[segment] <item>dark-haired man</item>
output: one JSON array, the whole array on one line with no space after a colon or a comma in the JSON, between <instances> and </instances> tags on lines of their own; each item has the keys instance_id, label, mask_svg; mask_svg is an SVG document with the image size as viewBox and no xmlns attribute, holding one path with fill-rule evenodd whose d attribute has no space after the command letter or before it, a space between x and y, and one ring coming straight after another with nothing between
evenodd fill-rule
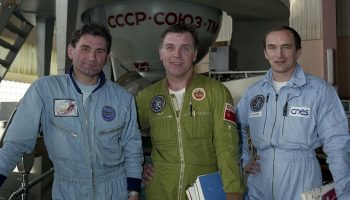
<instances>
[{"instance_id":1,"label":"dark-haired man","mask_svg":"<svg viewBox=\"0 0 350 200\"><path fill-rule=\"evenodd\" d=\"M250 200L286 199L291 200L301 200L301 193L322 186L322 177L320 165L316 157L315 149L323 145L323 149L327 156L327 162L334 179L337 198L343 200L350 199L350 136L348 132L348 122L344 110L337 94L333 87L325 81L304 72L297 60L301 53L301 40L299 34L293 29L287 26L282 26L269 31L264 38L264 53L271 66L264 79L252 85L241 99L236 111L243 142L242 166L248 174L248 188ZM249 131L253 146L257 149L258 160L249 156L247 133Z\"/></svg>"},{"instance_id":2,"label":"dark-haired man","mask_svg":"<svg viewBox=\"0 0 350 200\"><path fill-rule=\"evenodd\" d=\"M186 189L194 183L198 175L219 171L222 176L224 190L228 199L241 199L242 188L238 162L238 137L234 114L232 97L227 89L218 81L202 75L195 74L193 64L196 59L197 54L198 40L196 30L193 26L184 24L176 24L166 29L162 34L159 49L160 58L163 62L167 77L137 93L137 102L139 121L141 128L145 129L149 128L153 147L151 155L154 167L153 173L148 173L151 168L145 168L144 175L149 178L146 190L147 200L169 199L173 200L186 199Z\"/></svg>"},{"instance_id":3,"label":"dark-haired man","mask_svg":"<svg viewBox=\"0 0 350 200\"><path fill-rule=\"evenodd\" d=\"M140 132L138 126L136 108L133 95L120 86L106 79L102 70L109 56L112 38L107 28L95 23L89 23L74 32L67 50L73 64L69 74L53 76L41 77L32 84L22 99L4 140L4 144L0 151L0 185L4 181L24 153L29 153L33 151L40 126L42 130L49 156L55 168L52 199L123 199L136 200L141 187L141 177L143 157Z\"/></svg>"}]
</instances>

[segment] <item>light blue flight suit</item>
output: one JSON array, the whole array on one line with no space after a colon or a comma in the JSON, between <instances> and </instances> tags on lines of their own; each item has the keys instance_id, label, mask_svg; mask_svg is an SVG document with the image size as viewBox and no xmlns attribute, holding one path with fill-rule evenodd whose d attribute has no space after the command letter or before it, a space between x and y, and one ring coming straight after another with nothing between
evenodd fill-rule
<instances>
[{"instance_id":1,"label":"light blue flight suit","mask_svg":"<svg viewBox=\"0 0 350 200\"><path fill-rule=\"evenodd\" d=\"M20 159L24 152L30 153L34 149L40 125L42 130L48 153L54 165L55 170L52 197L54 199L98 199L120 199L124 200L128 198L127 179L141 179L143 158L141 137L137 122L136 108L133 95L120 86L106 79L102 71L101 73L98 87L91 93L83 106L83 97L79 87L73 78L72 74L40 78L32 84L21 101L4 140L4 145L0 152L0 174L7 176L11 173L16 164Z\"/></svg>"},{"instance_id":2,"label":"light blue flight suit","mask_svg":"<svg viewBox=\"0 0 350 200\"><path fill-rule=\"evenodd\" d=\"M284 199L293 200L301 199L301 193L322 185L322 176L320 166L314 150L322 145L324 151L327 155L327 162L335 182L338 199L343 200L350 200L350 136L348 130L348 121L338 95L332 86L323 80L305 73L298 63L293 75L286 85L276 93L272 84L272 71L268 71L264 79L252 85L241 99L235 111L240 124L243 143L242 166L246 165L250 158L247 140L247 133L248 127L253 145L257 148L257 153L260 157L261 172L257 175L249 175L248 180L249 196L251 200L267 200L271 199L280 200Z\"/></svg>"}]
</instances>

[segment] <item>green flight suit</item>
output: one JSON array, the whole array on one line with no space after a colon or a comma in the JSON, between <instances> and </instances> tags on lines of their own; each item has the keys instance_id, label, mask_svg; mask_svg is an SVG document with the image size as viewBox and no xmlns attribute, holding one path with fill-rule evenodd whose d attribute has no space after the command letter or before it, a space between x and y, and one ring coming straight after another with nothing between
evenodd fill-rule
<instances>
[{"instance_id":1,"label":"green flight suit","mask_svg":"<svg viewBox=\"0 0 350 200\"><path fill-rule=\"evenodd\" d=\"M194 183L198 175L205 174L217 171L221 173L225 192L243 192L240 175L238 161L238 137L235 120L232 97L226 87L217 80L201 75L194 74L190 83L187 87L183 99L182 109L176 113L168 90L166 78L140 91L136 98L138 111L139 122L142 129L150 129L152 145L152 150L151 155L155 171L153 178L146 188L146 200L173 199L187 199L186 194L186 189Z\"/></svg>"}]
</instances>

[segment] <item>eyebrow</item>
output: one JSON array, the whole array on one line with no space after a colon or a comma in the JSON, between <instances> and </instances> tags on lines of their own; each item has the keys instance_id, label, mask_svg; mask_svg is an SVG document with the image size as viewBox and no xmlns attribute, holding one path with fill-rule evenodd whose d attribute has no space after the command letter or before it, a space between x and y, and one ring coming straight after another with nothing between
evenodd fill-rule
<instances>
[{"instance_id":1,"label":"eyebrow","mask_svg":"<svg viewBox=\"0 0 350 200\"><path fill-rule=\"evenodd\" d=\"M91 46L86 44L82 44L81 47L84 48L88 48L92 49L92 47ZM107 51L107 48L96 48L96 50L100 50Z\"/></svg>"},{"instance_id":2,"label":"eyebrow","mask_svg":"<svg viewBox=\"0 0 350 200\"><path fill-rule=\"evenodd\" d=\"M193 45L191 44L184 44L180 46L193 47Z\"/></svg>"},{"instance_id":3,"label":"eyebrow","mask_svg":"<svg viewBox=\"0 0 350 200\"><path fill-rule=\"evenodd\" d=\"M82 46L80 47L87 48L91 48L91 46L84 44L83 44L79 46Z\"/></svg>"},{"instance_id":4,"label":"eyebrow","mask_svg":"<svg viewBox=\"0 0 350 200\"><path fill-rule=\"evenodd\" d=\"M106 51L108 50L105 48L97 48L97 50L101 50Z\"/></svg>"},{"instance_id":5,"label":"eyebrow","mask_svg":"<svg viewBox=\"0 0 350 200\"><path fill-rule=\"evenodd\" d=\"M191 44L183 44L179 45L179 47L193 47L193 45ZM173 43L166 43L162 46L178 46Z\"/></svg>"},{"instance_id":6,"label":"eyebrow","mask_svg":"<svg viewBox=\"0 0 350 200\"><path fill-rule=\"evenodd\" d=\"M290 44L286 43L288 44L283 44L278 46L285 47L292 47L293 45L294 44ZM273 44L268 44L267 47L274 47L279 45Z\"/></svg>"}]
</instances>

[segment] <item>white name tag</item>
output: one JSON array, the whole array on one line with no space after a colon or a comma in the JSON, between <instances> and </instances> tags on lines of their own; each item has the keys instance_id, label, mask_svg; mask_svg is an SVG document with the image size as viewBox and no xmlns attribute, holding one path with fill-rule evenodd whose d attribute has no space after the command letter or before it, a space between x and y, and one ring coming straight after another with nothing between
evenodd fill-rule
<instances>
[{"instance_id":1,"label":"white name tag","mask_svg":"<svg viewBox=\"0 0 350 200\"><path fill-rule=\"evenodd\" d=\"M249 117L253 118L254 117L260 117L262 114L261 110L260 112L253 112L249 114Z\"/></svg>"},{"instance_id":2,"label":"white name tag","mask_svg":"<svg viewBox=\"0 0 350 200\"><path fill-rule=\"evenodd\" d=\"M310 116L310 112L311 112L310 108L306 107L291 107L289 110L289 115L294 117L298 117L309 118Z\"/></svg>"},{"instance_id":3,"label":"white name tag","mask_svg":"<svg viewBox=\"0 0 350 200\"><path fill-rule=\"evenodd\" d=\"M76 103L74 100L66 99L61 99L59 100L55 99L54 102L54 115L57 117L63 117L74 116L72 117L78 116L78 113Z\"/></svg>"}]
</instances>

